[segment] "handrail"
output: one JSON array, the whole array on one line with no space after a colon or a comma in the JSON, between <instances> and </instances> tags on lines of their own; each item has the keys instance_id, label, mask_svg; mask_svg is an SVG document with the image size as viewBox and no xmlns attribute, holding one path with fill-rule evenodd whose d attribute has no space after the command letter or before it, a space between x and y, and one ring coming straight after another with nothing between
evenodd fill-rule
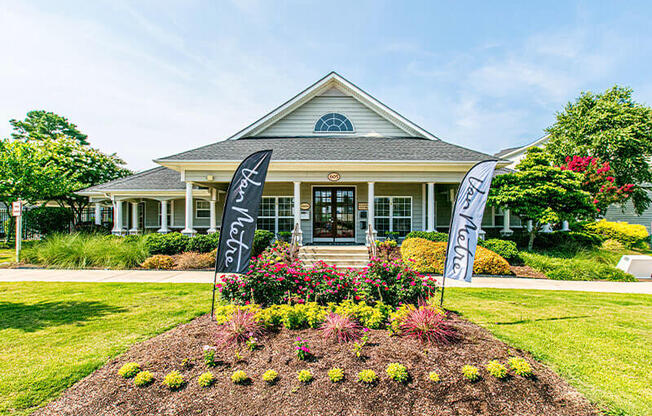
<instances>
[{"instance_id":1,"label":"handrail","mask_svg":"<svg viewBox=\"0 0 652 416\"><path fill-rule=\"evenodd\" d=\"M294 259L298 258L298 252L299 248L302 244L302 232L300 228L300 224L296 223L292 232L290 247L291 256Z\"/></svg>"},{"instance_id":2,"label":"handrail","mask_svg":"<svg viewBox=\"0 0 652 416\"><path fill-rule=\"evenodd\" d=\"M370 223L366 231L366 241L367 245L369 248L371 257L377 257L377 249L375 240L375 230L374 232L373 227Z\"/></svg>"}]
</instances>

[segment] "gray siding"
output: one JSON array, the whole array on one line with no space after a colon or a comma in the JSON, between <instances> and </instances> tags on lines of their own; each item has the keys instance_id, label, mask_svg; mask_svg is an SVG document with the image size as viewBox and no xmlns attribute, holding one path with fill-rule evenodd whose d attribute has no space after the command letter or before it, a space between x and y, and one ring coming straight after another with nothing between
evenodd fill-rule
<instances>
[{"instance_id":1,"label":"gray siding","mask_svg":"<svg viewBox=\"0 0 652 416\"><path fill-rule=\"evenodd\" d=\"M347 116L354 125L355 135L361 135L375 133L385 137L399 136L409 136L410 134L400 129L352 97L319 96L312 99L303 105L258 134L256 136L273 136L277 137L292 136L320 135L314 133L314 126L318 119L323 115L330 112L337 112Z\"/></svg>"},{"instance_id":2,"label":"gray siding","mask_svg":"<svg viewBox=\"0 0 652 416\"><path fill-rule=\"evenodd\" d=\"M609 221L621 221L633 224L639 224L644 225L650 234L652 232L651 228L652 220L652 206L645 211L640 216L636 214L632 203L628 202L625 206L624 212L619 205L613 205L608 208L605 218ZM648 192L648 196L652 196L652 192Z\"/></svg>"}]
</instances>

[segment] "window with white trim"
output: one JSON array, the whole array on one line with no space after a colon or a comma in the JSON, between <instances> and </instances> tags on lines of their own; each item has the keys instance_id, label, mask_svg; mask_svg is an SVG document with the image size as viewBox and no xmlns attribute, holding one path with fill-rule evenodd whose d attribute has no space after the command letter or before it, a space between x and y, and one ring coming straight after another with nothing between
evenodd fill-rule
<instances>
[{"instance_id":1,"label":"window with white trim","mask_svg":"<svg viewBox=\"0 0 652 416\"><path fill-rule=\"evenodd\" d=\"M201 200L196 200L195 203L195 218L199 219L204 218L210 218L210 205L209 201Z\"/></svg>"},{"instance_id":2,"label":"window with white trim","mask_svg":"<svg viewBox=\"0 0 652 416\"><path fill-rule=\"evenodd\" d=\"M291 232L293 228L294 215L293 212L294 206L293 197L263 197L261 201L257 223L257 228L267 230L277 234L280 232Z\"/></svg>"},{"instance_id":3,"label":"window with white trim","mask_svg":"<svg viewBox=\"0 0 652 416\"><path fill-rule=\"evenodd\" d=\"M374 212L374 224L379 236L384 237L389 232L397 232L400 237L406 236L412 230L412 197L406 196L397 196L395 197L375 197Z\"/></svg>"}]
</instances>

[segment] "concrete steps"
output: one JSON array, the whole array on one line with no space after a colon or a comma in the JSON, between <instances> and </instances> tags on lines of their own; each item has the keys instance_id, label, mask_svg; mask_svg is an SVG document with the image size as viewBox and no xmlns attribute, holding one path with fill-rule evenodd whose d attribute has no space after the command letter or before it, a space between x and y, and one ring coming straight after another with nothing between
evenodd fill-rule
<instances>
[{"instance_id":1,"label":"concrete steps","mask_svg":"<svg viewBox=\"0 0 652 416\"><path fill-rule=\"evenodd\" d=\"M302 246L299 250L299 258L305 266L309 267L315 264L320 260L328 264L343 268L362 268L366 266L369 260L367 247L363 246Z\"/></svg>"}]
</instances>

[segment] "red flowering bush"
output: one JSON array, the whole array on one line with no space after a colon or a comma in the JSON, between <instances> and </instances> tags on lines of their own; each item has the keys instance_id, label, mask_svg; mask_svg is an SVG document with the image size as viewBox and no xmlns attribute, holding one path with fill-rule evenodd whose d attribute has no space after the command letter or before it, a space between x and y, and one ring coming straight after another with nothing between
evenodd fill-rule
<instances>
[{"instance_id":1,"label":"red flowering bush","mask_svg":"<svg viewBox=\"0 0 652 416\"><path fill-rule=\"evenodd\" d=\"M594 204L598 212L604 214L608 206L615 203L622 203L631 197L634 186L633 184L624 184L621 186L615 185L615 178L611 174L611 168L608 162L601 163L597 158L589 156L584 157L576 156L571 157L569 155L565 160L566 164L559 167L563 170L568 170L579 173L583 175L582 185L582 189L590 193Z\"/></svg>"},{"instance_id":2,"label":"red flowering bush","mask_svg":"<svg viewBox=\"0 0 652 416\"><path fill-rule=\"evenodd\" d=\"M437 290L435 280L420 274L401 260L391 260L385 261L378 259L372 259L359 275L354 290L356 294L356 300L362 299L379 300L391 305L397 305L401 303L416 303L421 299L427 298Z\"/></svg>"},{"instance_id":3,"label":"red flowering bush","mask_svg":"<svg viewBox=\"0 0 652 416\"><path fill-rule=\"evenodd\" d=\"M305 267L299 262L287 263L276 259L282 256L273 256L266 252L252 260L250 269L246 274L226 276L217 286L221 293L223 299L238 304L256 303L261 305L315 302L324 305L331 302L338 303L346 299L374 301L382 301L387 304L396 305L402 302L415 302L420 298L428 298L428 293L435 290L435 282L416 272L400 261L383 262L375 258L361 272L351 269L343 269L320 262L310 267Z\"/></svg>"}]
</instances>

